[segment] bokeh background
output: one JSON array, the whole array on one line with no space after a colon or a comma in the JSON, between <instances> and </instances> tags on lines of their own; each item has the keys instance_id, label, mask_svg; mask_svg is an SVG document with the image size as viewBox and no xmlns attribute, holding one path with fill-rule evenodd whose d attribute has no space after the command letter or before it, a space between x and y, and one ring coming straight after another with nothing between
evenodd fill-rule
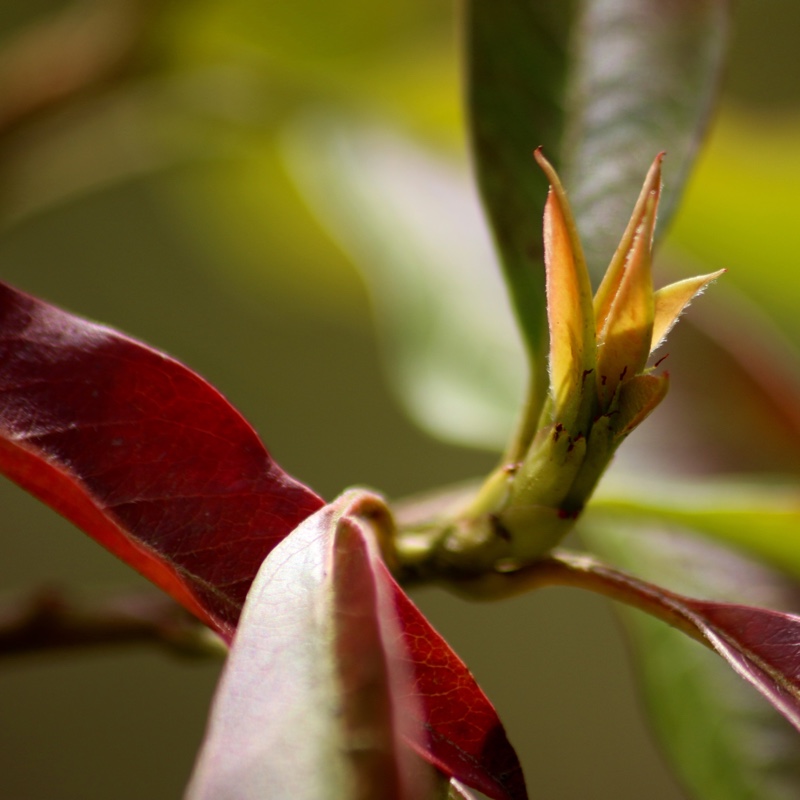
<instances>
[{"instance_id":1,"label":"bokeh background","mask_svg":"<svg viewBox=\"0 0 800 800\"><path fill-rule=\"evenodd\" d=\"M484 473L495 463L492 453L446 445L420 432L404 415L387 386L366 289L353 265L316 220L292 180L282 155L296 119L320 111L380 121L451 158L463 158L465 149L459 86L458 8L449 0L274 2L222 0L4 0L0 5L0 278L81 314L112 324L177 356L216 384L253 423L280 464L330 499L347 486L366 483L394 498ZM625 649L609 605L593 596L559 589L491 606L466 604L434 589L414 597L472 669L498 708L525 765L532 796L551 799L676 800L683 795L654 750L639 712ZM189 774L219 667L139 650L10 659L0 665L0 796L13 800L93 800L179 797ZM756 301L789 348L799 346L800 229L795 220L800 197L799 6L789 0L739 0L722 107L668 244L669 260L729 268L730 285ZM145 583L79 532L5 481L0 486L0 593L7 602L43 585L71 586L88 598Z\"/></svg>"}]
</instances>

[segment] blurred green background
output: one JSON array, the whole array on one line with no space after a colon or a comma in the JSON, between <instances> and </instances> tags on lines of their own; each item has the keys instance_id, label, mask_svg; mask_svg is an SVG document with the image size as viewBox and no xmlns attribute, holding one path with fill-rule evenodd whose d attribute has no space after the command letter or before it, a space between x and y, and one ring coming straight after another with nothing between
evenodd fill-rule
<instances>
[{"instance_id":1,"label":"blurred green background","mask_svg":"<svg viewBox=\"0 0 800 800\"><path fill-rule=\"evenodd\" d=\"M357 272L315 220L297 192L281 157L281 145L297 116L324 110L389 124L449 156L463 157L456 8L450 0L413 0L387 4L334 0L312 6L287 0L102 0L77 4L5 0L0 6L0 278L88 317L112 324L175 355L216 384L253 423L280 464L328 498L352 484L368 484L396 497L481 474L494 464L493 454L444 445L424 435L407 420L387 388L367 296ZM523 760L532 797L674 800L682 795L652 746L636 705L629 664L609 606L595 597L559 589L493 606L469 605L433 589L414 596L472 669L496 705ZM113 652L10 660L0 665L0 796L12 800L179 797L200 740L218 665L176 661L158 652ZM800 294L796 215L800 170L799 6L788 0L740 0L721 114L673 231L669 257L729 268L730 285L757 300L789 343L800 345L795 307ZM5 482L0 485L1 593L8 600L44 583L74 587L89 596L145 582L42 506Z\"/></svg>"}]
</instances>

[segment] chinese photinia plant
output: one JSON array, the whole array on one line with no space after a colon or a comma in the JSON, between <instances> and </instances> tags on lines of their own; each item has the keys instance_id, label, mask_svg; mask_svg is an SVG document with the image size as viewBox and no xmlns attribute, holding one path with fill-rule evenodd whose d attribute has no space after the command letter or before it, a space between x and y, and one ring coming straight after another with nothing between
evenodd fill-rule
<instances>
[{"instance_id":1,"label":"chinese photinia plant","mask_svg":"<svg viewBox=\"0 0 800 800\"><path fill-rule=\"evenodd\" d=\"M496 469L475 485L419 502L391 503L375 492L350 488L328 503L277 465L247 422L216 390L185 366L144 344L0 283L0 472L42 500L162 589L219 637L229 651L188 798L397 799L471 797L474 789L495 800L521 800L528 797L520 763L495 710L465 665L401 588L431 581L473 598L497 599L551 585L586 588L645 613L710 648L766 699L770 709L800 731L800 615L659 586L637 575L639 541L621 545L608 527L666 521L740 544L797 577L800 568L769 542L753 545L739 530L760 525L778 536L797 529L798 508L793 490L763 489L757 507L708 509L666 479L660 491L680 496L639 498L597 489L617 450L667 396L669 380L656 351L689 303L723 270L653 288L652 267L660 202L668 217L703 130L719 69L728 6L720 0L669 4L648 0L554 4L516 0L466 3L468 98L476 174L519 327L528 373L528 392ZM344 228L340 191L356 210L359 225L369 228L390 191L377 200L335 174L344 159L296 177L331 228ZM666 146L678 172L662 191L662 153L656 156L635 204L632 174ZM356 254L375 259L377 233L349 239ZM604 273L597 267L612 235L622 237ZM591 548L563 549L563 539L577 530ZM477 321L453 338L487 336ZM689 776L686 780L705 798L715 791ZM414 312L407 308L391 320L401 327ZM435 305L446 307L451 298L440 291ZM547 153L568 177L563 185ZM598 555L623 553L614 565ZM323 124L313 135L334 138ZM392 269L405 269L395 249Z\"/></svg>"},{"instance_id":2,"label":"chinese photinia plant","mask_svg":"<svg viewBox=\"0 0 800 800\"><path fill-rule=\"evenodd\" d=\"M800 665L794 661L792 641L800 632L800 618L759 609L688 600L582 557L552 550L574 522L619 442L656 406L666 393L666 377L646 372L646 359L692 297L715 275L684 281L653 294L649 255L660 183L659 158L651 171L627 231L592 305L587 272L565 193L549 163L537 156L552 182L544 228L550 334L550 393L522 462L505 463L453 521L439 519L425 558L418 530L398 532L387 504L378 496L354 489L328 505L277 466L246 422L217 392L181 364L110 329L80 319L10 288L0 287L2 472L61 512L234 644L190 796L436 797L437 784L405 751L417 752L444 774L497 798L526 797L520 766L495 712L464 666L393 580L386 565L459 581L463 589L499 596L546 582L573 583L604 592L668 621L716 649L800 728ZM411 558L404 563L403 535L416 538Z\"/></svg>"}]
</instances>

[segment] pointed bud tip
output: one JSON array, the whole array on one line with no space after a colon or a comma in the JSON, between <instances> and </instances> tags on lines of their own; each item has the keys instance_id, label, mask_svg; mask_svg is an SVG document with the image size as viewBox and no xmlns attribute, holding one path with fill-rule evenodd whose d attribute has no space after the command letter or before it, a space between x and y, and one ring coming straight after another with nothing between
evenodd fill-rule
<instances>
[{"instance_id":1,"label":"pointed bud tip","mask_svg":"<svg viewBox=\"0 0 800 800\"><path fill-rule=\"evenodd\" d=\"M533 152L534 158L539 166L544 172L551 184L554 184L557 180L555 169L543 153L543 146L539 145Z\"/></svg>"}]
</instances>

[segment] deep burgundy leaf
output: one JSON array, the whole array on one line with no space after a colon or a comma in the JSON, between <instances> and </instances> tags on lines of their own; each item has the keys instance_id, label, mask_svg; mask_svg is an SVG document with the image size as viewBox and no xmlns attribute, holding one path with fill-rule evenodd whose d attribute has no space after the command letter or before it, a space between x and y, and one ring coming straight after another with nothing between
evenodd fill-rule
<instances>
[{"instance_id":1,"label":"deep burgundy leaf","mask_svg":"<svg viewBox=\"0 0 800 800\"><path fill-rule=\"evenodd\" d=\"M626 627L642 684L643 698L654 728L689 795L697 800L754 800L781 800L800 795L800 751L796 732L781 713L765 702L733 673L725 660L697 651L696 645L676 630L671 630L642 614L625 614ZM583 521L580 536L595 550L619 564L684 595L712 596L720 601L795 611L798 605L797 582L696 534L660 527L600 522L593 516ZM697 752L701 741L703 753Z\"/></svg>"},{"instance_id":2,"label":"deep burgundy leaf","mask_svg":"<svg viewBox=\"0 0 800 800\"><path fill-rule=\"evenodd\" d=\"M690 608L702 621L705 635L713 646L743 678L754 686L800 731L800 617L794 615L747 606L696 601L689 601Z\"/></svg>"},{"instance_id":3,"label":"deep burgundy leaf","mask_svg":"<svg viewBox=\"0 0 800 800\"><path fill-rule=\"evenodd\" d=\"M526 798L527 794L521 766L495 710L465 665L386 572L386 576L395 586L396 607L403 629L404 641L416 676L415 691L420 697L425 717L417 720L425 735L420 739L427 742L427 752L422 753L444 772L479 790L491 798Z\"/></svg>"},{"instance_id":4,"label":"deep burgundy leaf","mask_svg":"<svg viewBox=\"0 0 800 800\"><path fill-rule=\"evenodd\" d=\"M564 554L543 561L533 568L535 579L551 570L559 575L558 580L597 590L662 619L716 650L738 674L752 685L800 731L800 616L751 606L691 599L598 563L589 557Z\"/></svg>"},{"instance_id":5,"label":"deep burgundy leaf","mask_svg":"<svg viewBox=\"0 0 800 800\"><path fill-rule=\"evenodd\" d=\"M0 283L0 471L58 511L230 639L252 578L270 549L323 503L312 491L285 474L271 458L251 427L215 389L180 363L109 328L82 320Z\"/></svg>"}]
</instances>

